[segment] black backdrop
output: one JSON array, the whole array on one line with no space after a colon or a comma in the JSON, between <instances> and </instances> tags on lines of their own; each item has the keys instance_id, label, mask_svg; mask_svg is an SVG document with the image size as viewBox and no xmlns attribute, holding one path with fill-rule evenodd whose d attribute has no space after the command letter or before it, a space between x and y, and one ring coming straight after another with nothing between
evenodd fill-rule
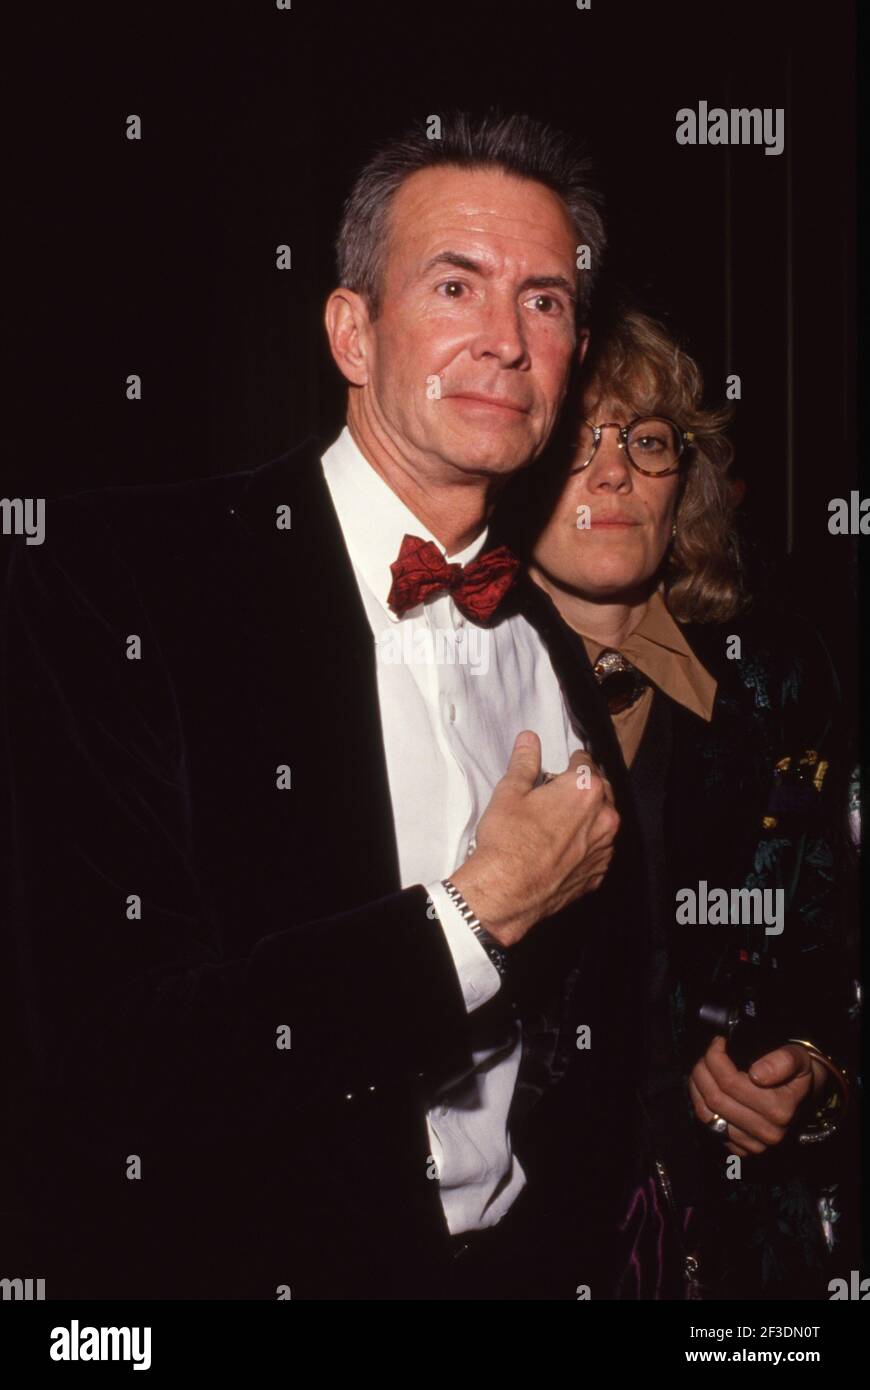
<instances>
[{"instance_id":1,"label":"black backdrop","mask_svg":"<svg viewBox=\"0 0 870 1390\"><path fill-rule=\"evenodd\" d=\"M16 154L9 221L22 239L9 268L27 290L27 310L12 345L11 366L28 369L10 404L3 494L45 496L108 483L150 481L236 470L265 461L314 430L333 434L341 422L343 393L321 329L322 302L333 281L332 243L340 204L356 165L379 136L454 106L527 110L574 130L588 141L606 195L611 244L607 270L667 317L701 361L711 399L721 398L729 371L742 377L735 434L747 533L828 631L847 676L854 657L853 541L827 534L828 500L855 488L855 17L847 0L802 9L776 0L711 5L672 0L594 0L585 12L572 0L444 0L393 7L375 0L294 0L287 11L266 0L237 5L124 5L48 18L11 53ZM786 151L770 157L759 147L677 146L675 112L698 104L786 108ZM124 398L127 374L142 374L143 400ZM278 243L292 246L292 271L274 266ZM142 117L142 141L124 138L129 113Z\"/></svg>"},{"instance_id":2,"label":"black backdrop","mask_svg":"<svg viewBox=\"0 0 870 1390\"><path fill-rule=\"evenodd\" d=\"M782 588L824 629L834 650L854 714L857 708L856 541L828 535L828 501L857 487L855 296L866 292L866 274L856 255L856 17L848 0L803 7L777 0L591 0L590 11L578 11L574 0L410 0L395 9L379 0L293 0L289 12L266 0L238 4L39 5L5 20L4 304L21 303L4 340L4 408L0 415L0 496L44 497L105 484L169 480L247 468L280 453L313 430L331 435L342 421L343 390L324 343L320 312L333 277L332 244L340 204L354 170L378 136L454 106L526 110L574 130L589 142L608 202L609 272L670 321L702 363L711 400L721 398L729 371L743 381L735 429L746 533ZM678 147L675 112L704 100L712 105L786 108L786 150L774 158L755 147ZM142 142L125 140L125 119L132 112L143 118ZM125 378L142 374L143 401L125 400ZM275 246L292 245L293 271L275 269ZM0 565L16 543L0 536Z\"/></svg>"}]
</instances>

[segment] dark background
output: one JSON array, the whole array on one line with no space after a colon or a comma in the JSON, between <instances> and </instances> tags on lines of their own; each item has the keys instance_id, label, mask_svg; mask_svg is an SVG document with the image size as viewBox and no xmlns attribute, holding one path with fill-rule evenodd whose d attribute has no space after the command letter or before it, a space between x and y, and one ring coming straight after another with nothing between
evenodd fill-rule
<instances>
[{"instance_id":1,"label":"dark background","mask_svg":"<svg viewBox=\"0 0 870 1390\"><path fill-rule=\"evenodd\" d=\"M856 540L828 535L828 501L857 487L855 321L867 280L856 254L856 9L846 0L804 7L772 0L687 3L683 0L594 0L588 13L569 0L449 0L393 6L373 0L294 0L286 13L267 0L241 4L40 6L5 28L4 299L21 303L4 343L5 406L0 418L0 495L42 497L108 484L165 481L255 467L313 432L334 436L342 420L343 389L321 330L322 304L333 283L333 242L340 206L354 172L378 138L455 106L529 111L582 135L595 157L609 212L608 278L630 286L671 325L701 362L711 401L721 400L729 371L743 381L734 429L738 471L747 484L742 523L760 574L824 630L843 676L850 722L858 712ZM786 152L774 158L758 147L677 146L674 113L704 99L711 106L786 107ZM125 401L125 378L133 371L143 377L143 401ZM292 245L293 271L275 269L275 247ZM140 114L144 139L126 141L125 119ZM0 569L11 544L0 537Z\"/></svg>"},{"instance_id":2,"label":"dark background","mask_svg":"<svg viewBox=\"0 0 870 1390\"><path fill-rule=\"evenodd\" d=\"M343 389L321 330L322 303L333 282L332 246L340 205L354 171L377 138L454 106L527 110L581 134L595 158L607 202L611 247L606 270L666 318L702 363L710 400L722 399L728 372L740 373L743 388L734 430L738 470L747 483L743 525L756 553L828 633L847 676L855 657L853 540L829 536L827 502L855 488L855 43L853 5L839 0L806 10L774 0L711 6L674 0L592 0L591 11L578 11L574 0L416 4L295 0L288 12L261 0L243 5L124 6L53 20L10 52L17 155L10 221L24 235L11 274L27 287L28 308L12 347L12 366L31 370L11 396L4 494L42 496L110 483L168 480L247 468L282 452L312 431L334 435L342 422ZM769 157L762 147L677 146L675 112L702 99L712 106L786 107L786 151ZM143 401L125 400L125 378L133 371L143 376ZM142 142L125 139L127 114L143 118ZM291 245L293 270L277 271L274 248Z\"/></svg>"}]
</instances>

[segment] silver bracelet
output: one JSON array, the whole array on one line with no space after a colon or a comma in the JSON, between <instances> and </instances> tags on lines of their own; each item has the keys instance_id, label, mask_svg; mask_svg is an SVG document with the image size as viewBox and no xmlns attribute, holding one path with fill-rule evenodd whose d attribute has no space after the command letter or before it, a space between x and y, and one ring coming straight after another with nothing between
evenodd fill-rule
<instances>
[{"instance_id":1,"label":"silver bracelet","mask_svg":"<svg viewBox=\"0 0 870 1390\"><path fill-rule=\"evenodd\" d=\"M483 947L495 968L501 976L506 975L508 967L508 957L506 951L482 925L467 902L450 880L446 879L441 881L450 899L457 908L464 920Z\"/></svg>"}]
</instances>

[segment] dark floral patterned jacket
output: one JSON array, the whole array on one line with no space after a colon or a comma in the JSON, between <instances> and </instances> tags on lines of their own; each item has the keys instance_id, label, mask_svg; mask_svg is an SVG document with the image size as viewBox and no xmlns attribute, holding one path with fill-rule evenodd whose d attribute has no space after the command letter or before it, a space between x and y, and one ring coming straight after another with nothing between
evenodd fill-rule
<instances>
[{"instance_id":1,"label":"dark floral patterned jacket","mask_svg":"<svg viewBox=\"0 0 870 1390\"><path fill-rule=\"evenodd\" d=\"M515 1111L529 1110L529 1129L558 1102L559 1081L579 1065L574 1031L592 1010L591 993L603 1000L597 1037L605 1036L604 1085L581 1124L583 1174L576 1181L592 1194L568 1248L614 1247L612 1297L631 1299L698 1297L712 1299L829 1298L828 1280L848 1275L857 1258L856 1053L855 874L848 833L851 756L836 673L824 645L811 627L768 607L722 625L684 625L684 635L718 684L712 720L708 723L657 690L641 746L629 772L581 640L538 593L526 606L546 641L570 707L583 716L592 752L611 780L622 818L620 838L642 843L641 855L616 854L604 889L613 892L612 931L621 944L605 960L590 991L587 960L565 978L558 999L523 1014L525 1044ZM741 1067L792 1037L808 1040L844 1067L851 1082L850 1111L832 1139L813 1145L798 1144L796 1135L812 1123L817 1102L803 1107L788 1138L762 1156L743 1158L739 1177L726 1173L727 1149L693 1117L687 1077L715 1034L726 1029L702 1023L700 1011L739 1005L744 1021L729 1045L751 1049ZM677 921L678 892L761 889L782 908L782 930L747 911L728 924ZM637 1127L632 1131L621 1099L607 1110L608 1097L627 1085L618 1049L637 1050L632 1011L639 1007L647 1015L637 1087ZM638 873L642 862L648 881L625 900L634 920L626 933L616 878ZM618 1199L621 1220L600 1215L618 1186L611 1176L636 1164ZM652 920L633 929L641 899ZM529 958L542 939L541 933L526 945Z\"/></svg>"},{"instance_id":2,"label":"dark floral patterned jacket","mask_svg":"<svg viewBox=\"0 0 870 1390\"><path fill-rule=\"evenodd\" d=\"M676 1060L670 1092L660 1082L647 1109L669 1155L674 1195L681 1212L693 1208L685 1246L698 1246L702 1296L717 1298L828 1298L828 1281L838 1273L858 1221L852 1193L858 1167L852 1139L859 1078L856 1074L856 969L852 952L855 891L847 834L850 767L837 678L824 645L813 630L783 613L757 613L723 626L685 626L684 635L719 685L712 719L708 724L657 692L656 701L667 704L670 751L662 818L667 1015ZM833 1138L802 1144L796 1136L812 1124L819 1099L807 1101L785 1141L760 1157L743 1158L738 1178L720 1141L694 1120L684 1081L720 1025L702 1023L699 1014L731 1008L744 1018L729 1048L741 1067L790 1038L808 1039L845 1069L851 1083L850 1110ZM709 896L715 888L727 889L732 907L729 922L679 921L673 906L680 889ZM732 897L732 889L761 890L764 905L781 913L779 920L748 908L751 899Z\"/></svg>"}]
</instances>

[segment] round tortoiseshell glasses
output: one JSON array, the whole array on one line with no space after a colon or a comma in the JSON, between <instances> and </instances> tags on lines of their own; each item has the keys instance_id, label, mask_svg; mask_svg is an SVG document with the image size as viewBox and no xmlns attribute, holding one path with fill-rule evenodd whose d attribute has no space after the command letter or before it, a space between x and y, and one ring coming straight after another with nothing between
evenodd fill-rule
<instances>
[{"instance_id":1,"label":"round tortoiseshell glasses","mask_svg":"<svg viewBox=\"0 0 870 1390\"><path fill-rule=\"evenodd\" d=\"M619 433L618 448L624 449L629 462L636 471L651 477L662 477L678 472L687 447L694 441L694 432L682 431L670 418L658 416L635 417L628 425L621 425L617 422L604 422L596 424L583 419L576 445L577 456L583 461L571 468L573 473L583 471L591 462L600 444L604 429L615 428Z\"/></svg>"}]
</instances>

